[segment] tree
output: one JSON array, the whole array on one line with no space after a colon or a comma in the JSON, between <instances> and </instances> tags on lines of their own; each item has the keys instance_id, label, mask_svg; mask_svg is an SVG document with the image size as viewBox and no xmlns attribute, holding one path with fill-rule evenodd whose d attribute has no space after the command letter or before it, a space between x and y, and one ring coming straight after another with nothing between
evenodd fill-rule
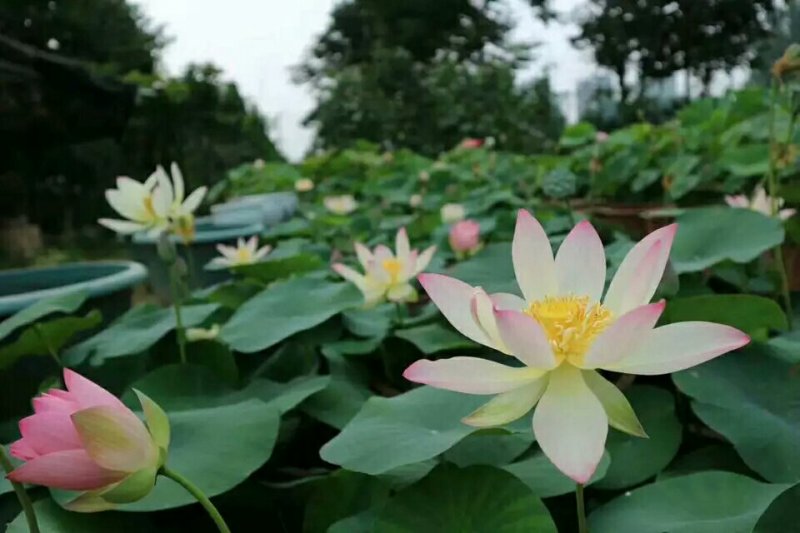
<instances>
[{"instance_id":1,"label":"tree","mask_svg":"<svg viewBox=\"0 0 800 533\"><path fill-rule=\"evenodd\" d=\"M315 148L342 147L363 139L390 147L407 147L431 155L450 148L468 136L492 136L505 148L531 149L543 146L559 132L564 122L546 81L525 85L517 84L515 71L527 58L527 49L506 42L509 26L494 0L480 4L466 0L431 2L427 0L351 0L338 6L328 29L317 42L308 58L297 70L299 82L309 83L317 94L317 105L305 122L317 127Z\"/></svg>"},{"instance_id":2,"label":"tree","mask_svg":"<svg viewBox=\"0 0 800 533\"><path fill-rule=\"evenodd\" d=\"M706 93L715 72L749 64L755 57L754 43L764 38L770 31L768 16L775 8L775 0L591 0L589 8L580 15L581 33L573 41L578 47L592 49L597 63L613 70L617 75L625 103L629 92L626 82L628 68L634 67L638 75L639 97L648 79L664 78L684 69L688 75L700 77Z\"/></svg>"}]
</instances>

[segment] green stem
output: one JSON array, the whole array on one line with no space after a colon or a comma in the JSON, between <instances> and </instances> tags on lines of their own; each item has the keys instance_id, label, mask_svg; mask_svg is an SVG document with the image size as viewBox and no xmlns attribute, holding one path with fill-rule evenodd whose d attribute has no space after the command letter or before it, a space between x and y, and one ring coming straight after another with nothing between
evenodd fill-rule
<instances>
[{"instance_id":1,"label":"green stem","mask_svg":"<svg viewBox=\"0 0 800 533\"><path fill-rule=\"evenodd\" d=\"M176 321L176 332L178 347L179 349L180 361L183 365L187 363L185 330L182 317L181 298L178 283L177 276L174 268L170 268L170 284L172 291L173 301L173 305Z\"/></svg>"},{"instance_id":2,"label":"green stem","mask_svg":"<svg viewBox=\"0 0 800 533\"><path fill-rule=\"evenodd\" d=\"M186 478L170 469L166 466L163 466L160 472L160 474L171 479L176 482L189 492L203 507L215 523L218 529L222 533L230 533L230 530L220 513L210 500L199 488Z\"/></svg>"},{"instance_id":3,"label":"green stem","mask_svg":"<svg viewBox=\"0 0 800 533\"><path fill-rule=\"evenodd\" d=\"M394 303L395 307L397 325L398 329L403 327L403 319L401 305L398 301Z\"/></svg>"},{"instance_id":4,"label":"green stem","mask_svg":"<svg viewBox=\"0 0 800 533\"><path fill-rule=\"evenodd\" d=\"M584 488L582 484L576 484L576 505L578 524L578 529L579 533L588 533L588 529L586 521L585 507L584 500Z\"/></svg>"},{"instance_id":5,"label":"green stem","mask_svg":"<svg viewBox=\"0 0 800 533\"><path fill-rule=\"evenodd\" d=\"M191 246L189 242L184 242L184 244L188 269L188 285L193 288L197 286L196 284L195 273L195 264L194 255Z\"/></svg>"},{"instance_id":6,"label":"green stem","mask_svg":"<svg viewBox=\"0 0 800 533\"><path fill-rule=\"evenodd\" d=\"M25 516L28 527L30 533L39 533L39 529L32 502L29 497L22 484L15 482L9 480L11 483ZM0 444L0 464L7 475L13 471L14 467L8 456L4 446Z\"/></svg>"},{"instance_id":7,"label":"green stem","mask_svg":"<svg viewBox=\"0 0 800 533\"><path fill-rule=\"evenodd\" d=\"M59 367L63 368L63 365L58 354L50 342L44 330L39 323L34 325L34 329L41 340L45 346L49 354L54 360Z\"/></svg>"},{"instance_id":8,"label":"green stem","mask_svg":"<svg viewBox=\"0 0 800 533\"><path fill-rule=\"evenodd\" d=\"M769 119L769 129L770 147L769 168L767 179L768 193L770 197L770 212L772 217L777 217L780 206L778 202L779 196L779 191L777 175L777 159L780 154L781 146L776 143L775 124L776 109L779 92L777 83L773 79L771 90L771 101ZM787 317L788 328L792 330L792 318L793 314L788 276L782 250L782 243L778 243L774 251L775 261L781 283L781 293ZM788 146L792 141L796 120L795 110L791 110L790 121L787 130L787 136L784 144Z\"/></svg>"}]
</instances>

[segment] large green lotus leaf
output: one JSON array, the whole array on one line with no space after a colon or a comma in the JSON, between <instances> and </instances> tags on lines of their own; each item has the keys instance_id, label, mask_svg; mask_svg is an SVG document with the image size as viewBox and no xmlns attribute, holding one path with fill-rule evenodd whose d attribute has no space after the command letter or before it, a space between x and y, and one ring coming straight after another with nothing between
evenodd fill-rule
<instances>
[{"instance_id":1,"label":"large green lotus leaf","mask_svg":"<svg viewBox=\"0 0 800 533\"><path fill-rule=\"evenodd\" d=\"M247 353L256 352L270 347L296 333L315 326L346 309L360 305L363 301L363 297L356 287L348 283L333 283L320 279L305 277L290 280L270 287L251 299L241 306L222 329L221 338L231 346L235 351Z\"/></svg>"},{"instance_id":2,"label":"large green lotus leaf","mask_svg":"<svg viewBox=\"0 0 800 533\"><path fill-rule=\"evenodd\" d=\"M367 308L363 308L351 309L343 312L343 321L346 328L354 334L358 336L371 338L382 339L387 335L393 320L396 320L396 309L393 304L387 303Z\"/></svg>"},{"instance_id":3,"label":"large green lotus leaf","mask_svg":"<svg viewBox=\"0 0 800 533\"><path fill-rule=\"evenodd\" d=\"M747 263L758 257L764 252L783 242L784 230L781 221L751 210L722 207L710 207L687 210L677 217L678 231L672 248L671 257L673 265L678 273L701 271L726 259L739 263Z\"/></svg>"},{"instance_id":4,"label":"large green lotus leaf","mask_svg":"<svg viewBox=\"0 0 800 533\"><path fill-rule=\"evenodd\" d=\"M103 320L99 311L93 310L85 316L67 316L41 321L25 329L15 341L0 348L0 370L10 366L21 357L48 355L51 351L56 354L77 334L95 327Z\"/></svg>"},{"instance_id":5,"label":"large green lotus leaf","mask_svg":"<svg viewBox=\"0 0 800 533\"><path fill-rule=\"evenodd\" d=\"M387 502L379 512L374 530L383 533L431 533L454 532L494 533L556 533L556 528L547 509L525 484L507 472L490 466L474 466L462 469L451 465L441 465L420 481L401 491Z\"/></svg>"},{"instance_id":6,"label":"large green lotus leaf","mask_svg":"<svg viewBox=\"0 0 800 533\"><path fill-rule=\"evenodd\" d=\"M631 388L626 395L649 438L638 437L610 429L606 447L611 457L611 463L604 477L596 483L596 487L607 489L618 489L636 485L654 476L667 466L677 453L682 439L682 427L675 413L675 403L672 394L666 390L650 386L637 386Z\"/></svg>"},{"instance_id":7,"label":"large green lotus leaf","mask_svg":"<svg viewBox=\"0 0 800 533\"><path fill-rule=\"evenodd\" d=\"M689 321L707 321L729 325L745 332L752 336L760 336L765 337L769 330L784 330L787 326L786 317L780 306L773 300L763 297L745 294L728 294L724 295L707 295L695 296L670 300L661 319L661 323L667 323Z\"/></svg>"},{"instance_id":8,"label":"large green lotus leaf","mask_svg":"<svg viewBox=\"0 0 800 533\"><path fill-rule=\"evenodd\" d=\"M694 368L673 375L673 380L678 388L693 399L692 407L697 416L710 427L730 440L749 467L771 482L794 482L800 480L800 455L797 450L800 439L800 383L792 365L769 356L761 347L753 346L741 353L726 355Z\"/></svg>"},{"instance_id":9,"label":"large green lotus leaf","mask_svg":"<svg viewBox=\"0 0 800 533\"><path fill-rule=\"evenodd\" d=\"M100 365L106 359L131 355L140 353L150 348L176 327L175 310L148 304L133 308L104 330L90 338L70 348L63 356L64 365L75 366L89 358L92 365ZM199 326L220 307L217 303L182 306L182 317L185 328Z\"/></svg>"},{"instance_id":10,"label":"large green lotus leaf","mask_svg":"<svg viewBox=\"0 0 800 533\"><path fill-rule=\"evenodd\" d=\"M722 166L729 172L735 176L743 178L754 176L763 176L768 172L770 155L769 145L765 143L731 147L722 153L719 163Z\"/></svg>"},{"instance_id":11,"label":"large green lotus leaf","mask_svg":"<svg viewBox=\"0 0 800 533\"><path fill-rule=\"evenodd\" d=\"M760 518L752 533L787 533L797 528L797 510L800 506L800 483L785 491L775 499L766 511Z\"/></svg>"},{"instance_id":12,"label":"large green lotus leaf","mask_svg":"<svg viewBox=\"0 0 800 533\"><path fill-rule=\"evenodd\" d=\"M322 459L350 470L374 475L384 473L397 467L430 459L446 451L477 429L463 423L461 419L487 401L487 397L468 395L423 386L393 398L373 397L366 402L360 411L344 428L340 434L326 444L320 451Z\"/></svg>"},{"instance_id":13,"label":"large green lotus leaf","mask_svg":"<svg viewBox=\"0 0 800 533\"><path fill-rule=\"evenodd\" d=\"M453 267L451 271L444 271L443 273L456 278L473 286L480 286L490 293L497 292L507 292L519 294L519 290L516 283L513 269L510 243L495 243L487 246L472 258L459 263Z\"/></svg>"},{"instance_id":14,"label":"large green lotus leaf","mask_svg":"<svg viewBox=\"0 0 800 533\"><path fill-rule=\"evenodd\" d=\"M42 499L33 504L39 528L42 533L139 533L143 531L151 531L155 526L146 515L140 515L132 516L126 513L114 512L92 513L79 513L66 511L49 499ZM5 533L29 533L29 529L24 516L21 512L8 526Z\"/></svg>"},{"instance_id":15,"label":"large green lotus leaf","mask_svg":"<svg viewBox=\"0 0 800 533\"><path fill-rule=\"evenodd\" d=\"M533 455L507 465L502 468L520 479L538 497L545 498L567 494L575 491L575 482L562 473L545 455L541 450L537 450ZM593 484L604 477L610 465L609 453L605 452L594 474L588 484Z\"/></svg>"},{"instance_id":16,"label":"large green lotus leaf","mask_svg":"<svg viewBox=\"0 0 800 533\"><path fill-rule=\"evenodd\" d=\"M88 297L87 291L77 291L50 298L41 300L18 312L0 323L0 342L15 330L21 327L32 323L47 315L55 313L72 313L81 307Z\"/></svg>"},{"instance_id":17,"label":"large green lotus leaf","mask_svg":"<svg viewBox=\"0 0 800 533\"><path fill-rule=\"evenodd\" d=\"M338 429L342 429L360 410L364 404L372 395L368 386L370 377L367 373L338 354L323 351L323 355L327 358L330 371L330 380L327 386L307 399L300 408L312 417Z\"/></svg>"},{"instance_id":18,"label":"large green lotus leaf","mask_svg":"<svg viewBox=\"0 0 800 533\"><path fill-rule=\"evenodd\" d=\"M487 465L500 466L505 465L517 458L530 447L534 440L532 431L516 433L510 433L504 430L484 429L468 436L455 445L444 454L444 459L462 467L477 465ZM527 425L529 417L524 417Z\"/></svg>"},{"instance_id":19,"label":"large green lotus leaf","mask_svg":"<svg viewBox=\"0 0 800 533\"><path fill-rule=\"evenodd\" d=\"M593 512L590 517L590 531L597 533L750 533L760 517L777 497L787 489L790 485L766 484L738 474L724 472L703 472L669 479L644 486L618 497Z\"/></svg>"},{"instance_id":20,"label":"large green lotus leaf","mask_svg":"<svg viewBox=\"0 0 800 533\"><path fill-rule=\"evenodd\" d=\"M341 520L381 504L388 498L391 487L388 482L376 477L343 470L339 470L317 483L305 508L303 528L303 533L326 533L331 525Z\"/></svg>"},{"instance_id":21,"label":"large green lotus leaf","mask_svg":"<svg viewBox=\"0 0 800 533\"><path fill-rule=\"evenodd\" d=\"M462 335L456 332L450 327L446 327L438 323L433 323L412 328L394 331L396 336L413 344L425 355L447 350L475 348L477 345Z\"/></svg>"},{"instance_id":22,"label":"large green lotus leaf","mask_svg":"<svg viewBox=\"0 0 800 533\"><path fill-rule=\"evenodd\" d=\"M256 279L263 283L269 283L279 279L308 272L320 268L323 264L322 260L316 255L305 253L296 255L268 260L252 264L238 266L231 269L237 274L247 277Z\"/></svg>"}]
</instances>

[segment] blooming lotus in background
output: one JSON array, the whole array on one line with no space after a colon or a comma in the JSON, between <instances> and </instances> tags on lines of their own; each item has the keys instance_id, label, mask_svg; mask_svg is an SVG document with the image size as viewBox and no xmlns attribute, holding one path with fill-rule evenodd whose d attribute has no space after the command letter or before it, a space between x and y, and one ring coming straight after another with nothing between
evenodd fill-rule
<instances>
[{"instance_id":1,"label":"blooming lotus in background","mask_svg":"<svg viewBox=\"0 0 800 533\"><path fill-rule=\"evenodd\" d=\"M449 203L443 205L440 210L441 221L446 224L452 224L463 220L466 216L466 211L462 204Z\"/></svg>"},{"instance_id":2,"label":"blooming lotus in background","mask_svg":"<svg viewBox=\"0 0 800 533\"><path fill-rule=\"evenodd\" d=\"M308 178L302 178L295 181L294 187L297 192L308 192L314 189L315 186L313 181Z\"/></svg>"},{"instance_id":3,"label":"blooming lotus in background","mask_svg":"<svg viewBox=\"0 0 800 533\"><path fill-rule=\"evenodd\" d=\"M332 266L339 275L355 284L364 295L366 305L372 305L385 299L395 302L407 302L416 300L417 294L410 281L428 266L436 250L436 246L431 246L420 254L415 250L411 250L406 230L402 227L396 234L396 251L395 255L387 246L379 245L372 251L358 241L354 246L358 259L364 270L364 275L343 264L337 263Z\"/></svg>"},{"instance_id":4,"label":"blooming lotus in background","mask_svg":"<svg viewBox=\"0 0 800 533\"><path fill-rule=\"evenodd\" d=\"M68 509L84 512L102 511L120 504L136 501L147 495L154 488L156 474L165 463L170 437L170 429L167 417L161 408L141 392L135 391L142 406L147 426L117 398L101 387L69 369L65 369L63 375L67 390L52 389L33 400L34 414L20 421L19 426L22 438L11 445L10 454L25 462L7 476L11 481L60 489L85 492L67 505Z\"/></svg>"},{"instance_id":5,"label":"blooming lotus in background","mask_svg":"<svg viewBox=\"0 0 800 533\"><path fill-rule=\"evenodd\" d=\"M449 235L449 242L452 249L460 257L472 255L478 251L481 247L480 238L480 226L475 220L463 220L453 225L450 230Z\"/></svg>"},{"instance_id":6,"label":"blooming lotus in background","mask_svg":"<svg viewBox=\"0 0 800 533\"><path fill-rule=\"evenodd\" d=\"M157 233L166 230L170 230L188 242L194 237L194 211L198 208L206 193L207 187L200 187L186 197L183 177L176 163L171 164L172 179L160 165L143 184L126 177L118 177L117 188L106 191L106 197L111 207L128 220L100 219L99 223L120 234L128 234L140 231L149 231Z\"/></svg>"},{"instance_id":7,"label":"blooming lotus in background","mask_svg":"<svg viewBox=\"0 0 800 533\"><path fill-rule=\"evenodd\" d=\"M604 143L605 142L609 139L609 135L607 132L603 131L598 131L595 136L595 141L600 144Z\"/></svg>"},{"instance_id":8,"label":"blooming lotus in background","mask_svg":"<svg viewBox=\"0 0 800 533\"><path fill-rule=\"evenodd\" d=\"M725 200L728 205L735 208L744 208L753 210L761 213L767 216L772 216L772 198L768 196L763 186L758 186L754 191L752 199L745 195L725 196ZM776 216L782 220L786 220L792 217L796 213L796 209L781 209L785 201L781 198L777 198L777 206L779 210Z\"/></svg>"},{"instance_id":9,"label":"blooming lotus in background","mask_svg":"<svg viewBox=\"0 0 800 533\"><path fill-rule=\"evenodd\" d=\"M238 239L236 247L221 244L217 245L217 249L222 256L211 260L210 265L218 267L232 267L256 263L262 259L271 251L272 247L266 244L258 249L258 237L254 236L246 241L242 238Z\"/></svg>"},{"instance_id":10,"label":"blooming lotus in background","mask_svg":"<svg viewBox=\"0 0 800 533\"><path fill-rule=\"evenodd\" d=\"M512 245L512 257L516 278L524 298L504 293L488 295L484 290L443 275L427 274L419 276L420 283L444 315L459 332L479 343L516 358L523 366L510 366L484 359L471 357L415 361L403 375L412 381L464 393L497 396L463 420L468 424L479 427L503 425L521 417L535 407L532 427L541 449L560 470L581 485L591 478L602 456L609 426L642 437L645 433L624 395L597 371L601 370L642 375L659 375L687 369L749 343L748 336L733 327L706 322L686 322L654 327L665 307L664 301L649 304L663 275L677 225L661 228L637 243L625 257L603 297L607 265L602 242L589 221L580 222L566 237L554 258L549 240L540 224L527 212L520 210Z\"/></svg>"},{"instance_id":11,"label":"blooming lotus in background","mask_svg":"<svg viewBox=\"0 0 800 533\"><path fill-rule=\"evenodd\" d=\"M189 342L206 341L215 340L219 335L221 331L221 327L217 322L209 328L205 328L195 327L186 329L186 340Z\"/></svg>"},{"instance_id":12,"label":"blooming lotus in background","mask_svg":"<svg viewBox=\"0 0 800 533\"><path fill-rule=\"evenodd\" d=\"M466 149L473 149L480 148L484 143L482 139L474 138L466 138L460 143L459 147Z\"/></svg>"},{"instance_id":13,"label":"blooming lotus in background","mask_svg":"<svg viewBox=\"0 0 800 533\"><path fill-rule=\"evenodd\" d=\"M332 196L328 196L323 199L323 203L326 209L331 212L338 215L346 215L351 213L356 210L358 204L352 195L346 194L347 195Z\"/></svg>"},{"instance_id":14,"label":"blooming lotus in background","mask_svg":"<svg viewBox=\"0 0 800 533\"><path fill-rule=\"evenodd\" d=\"M423 200L423 199L422 195L418 194L413 194L409 199L409 206L413 208L417 208L418 207L422 204Z\"/></svg>"}]
</instances>

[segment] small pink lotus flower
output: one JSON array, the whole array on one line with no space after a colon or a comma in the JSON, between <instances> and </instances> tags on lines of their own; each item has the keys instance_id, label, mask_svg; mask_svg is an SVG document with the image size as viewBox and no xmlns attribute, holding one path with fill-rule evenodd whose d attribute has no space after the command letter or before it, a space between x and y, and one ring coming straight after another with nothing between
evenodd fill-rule
<instances>
[{"instance_id":1,"label":"small pink lotus flower","mask_svg":"<svg viewBox=\"0 0 800 533\"><path fill-rule=\"evenodd\" d=\"M512 260L516 278L524 298L509 293L487 294L484 290L440 274L420 274L419 282L448 321L461 333L476 342L514 357L522 366L509 366L482 358L468 357L416 361L403 374L411 381L458 392L496 396L464 420L466 424L481 427L504 425L535 409L532 429L543 452L563 473L582 485L592 477L604 451L609 426L639 436L646 435L626 397L598 371L602 370L641 375L662 375L686 369L748 344L749 337L733 327L707 322L684 322L655 327L665 307L665 302L650 303L663 274L677 228L675 224L655 231L634 246L623 260L606 292L606 259L601 239L588 220L575 225L554 256L549 239L541 225L526 211L520 210L512 245Z\"/></svg>"},{"instance_id":2,"label":"small pink lotus flower","mask_svg":"<svg viewBox=\"0 0 800 533\"><path fill-rule=\"evenodd\" d=\"M480 148L484 143L483 139L473 138L466 138L460 143L460 147L466 149L473 149Z\"/></svg>"},{"instance_id":3,"label":"small pink lotus flower","mask_svg":"<svg viewBox=\"0 0 800 533\"><path fill-rule=\"evenodd\" d=\"M603 143L607 141L609 137L609 133L602 131L598 131L595 136L595 141L598 143Z\"/></svg>"},{"instance_id":4,"label":"small pink lotus flower","mask_svg":"<svg viewBox=\"0 0 800 533\"><path fill-rule=\"evenodd\" d=\"M744 195L725 196L725 200L729 207L750 209L761 213L769 217L772 216L772 197L768 196L763 186L757 186L751 199ZM778 197L775 202L778 209L776 217L783 221L787 220L796 214L796 210L791 208L783 209L784 199Z\"/></svg>"},{"instance_id":5,"label":"small pink lotus flower","mask_svg":"<svg viewBox=\"0 0 800 533\"><path fill-rule=\"evenodd\" d=\"M474 220L469 219L458 222L451 227L449 234L449 242L451 247L456 254L462 257L472 255L480 249L480 225Z\"/></svg>"},{"instance_id":6,"label":"small pink lotus flower","mask_svg":"<svg viewBox=\"0 0 800 533\"><path fill-rule=\"evenodd\" d=\"M158 470L165 464L171 429L166 415L156 403L139 391L135 391L143 408L147 426L117 398L98 385L67 368L63 375L67 390L53 389L33 400L34 414L20 421L19 426L22 438L11 445L10 451L13 456L25 462L6 476L12 481L74 491L87 491L67 505L72 510L86 512L100 511L141 499L152 490Z\"/></svg>"}]
</instances>

